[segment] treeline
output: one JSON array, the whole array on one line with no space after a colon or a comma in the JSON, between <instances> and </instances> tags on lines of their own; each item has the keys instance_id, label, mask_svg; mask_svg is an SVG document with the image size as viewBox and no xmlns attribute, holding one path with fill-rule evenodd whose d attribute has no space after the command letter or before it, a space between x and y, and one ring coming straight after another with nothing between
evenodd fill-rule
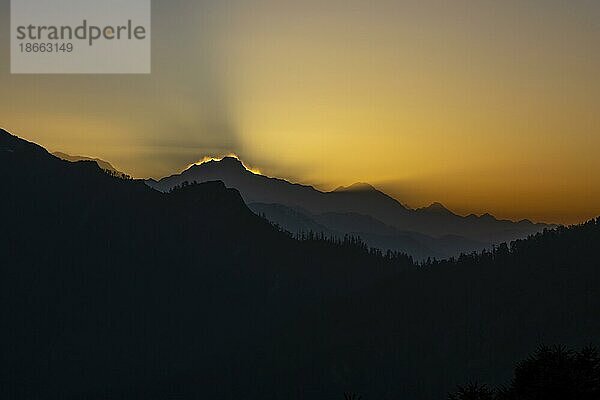
<instances>
[{"instance_id":1,"label":"treeline","mask_svg":"<svg viewBox=\"0 0 600 400\"><path fill-rule=\"evenodd\" d=\"M116 171L108 169L102 169L103 172L112 177L118 178L124 180L131 180L133 179L130 175Z\"/></svg>"},{"instance_id":2,"label":"treeline","mask_svg":"<svg viewBox=\"0 0 600 400\"><path fill-rule=\"evenodd\" d=\"M540 346L532 355L517 364L514 371L514 377L508 385L494 388L487 385L474 382L458 387L456 391L448 396L448 400L569 400L591 400L600 399L600 353L596 347L590 346L577 350L570 349L565 346Z\"/></svg>"},{"instance_id":3,"label":"treeline","mask_svg":"<svg viewBox=\"0 0 600 400\"><path fill-rule=\"evenodd\" d=\"M581 254L585 253L591 245L597 243L600 236L600 217L579 225L563 226L552 229L546 229L542 232L532 235L527 238L514 241L509 244L503 243L495 246L491 249L469 254L462 254L458 257L453 257L443 260L429 259L419 265L425 267L445 267L455 265L483 265L495 262L504 262L524 257L529 258L544 259L552 252L547 251L558 245L567 246L571 249L580 250Z\"/></svg>"},{"instance_id":4,"label":"treeline","mask_svg":"<svg viewBox=\"0 0 600 400\"><path fill-rule=\"evenodd\" d=\"M395 398L424 399L443 398L459 384L473 380L489 383L495 389L509 381L515 362L523 357L540 343L568 343L573 346L598 345L600 334L600 260L597 250L600 246L600 219L595 219L581 225L550 230L513 243L497 246L492 249L447 260L430 260L404 273L347 297L331 300L309 311L302 325L311 326L310 337L298 336L290 346L299 348L298 352L310 354L303 363L307 366L294 372L301 376L321 374L316 381L318 385L332 385L338 395L349 388L375 399ZM517 393L511 399L527 399L516 389L511 392L504 390L502 394ZM562 399L579 399L567 396Z\"/></svg>"},{"instance_id":5,"label":"treeline","mask_svg":"<svg viewBox=\"0 0 600 400\"><path fill-rule=\"evenodd\" d=\"M0 343L0 398L15 399L49 398L240 399L333 399L350 387L375 399L441 399L469 378L498 387L510 379L514 364L540 343L596 344L600 334L600 257L600 232L598 219L577 227L554 230L485 252L417 265L411 258L370 250L357 238L330 239L308 234L298 239L282 234L247 208L238 193L219 182L190 185L168 194L157 192L140 181L115 179L86 163L66 163L48 155L44 149L0 133L0 147L12 150L0 153L0 181L10 189L0 197L0 294Z\"/></svg>"}]
</instances>

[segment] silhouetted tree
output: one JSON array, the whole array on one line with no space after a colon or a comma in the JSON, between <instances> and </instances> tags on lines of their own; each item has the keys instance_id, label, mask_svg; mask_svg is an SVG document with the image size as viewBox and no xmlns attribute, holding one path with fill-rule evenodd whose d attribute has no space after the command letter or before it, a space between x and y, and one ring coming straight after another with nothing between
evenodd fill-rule
<instances>
[{"instance_id":1,"label":"silhouetted tree","mask_svg":"<svg viewBox=\"0 0 600 400\"><path fill-rule=\"evenodd\" d=\"M373 398L442 398L474 367L484 376L505 376L526 345L534 347L542 336L579 344L600 337L599 220L578 226L552 230L492 250L447 260L431 260L418 268L408 256L368 249L358 237L326 238L318 234L295 241L250 211L239 194L218 181L180 188L167 195L145 186L142 181L123 181L80 163L64 163L37 146L0 133L0 161L0 180L5 188L0 197L0 352L0 399L62 398L169 398L172 391L195 393L210 390L203 398L290 399L342 397L336 382L354 382ZM594 348L566 355L535 357L519 367L513 383L498 393L506 399L589 399L598 397L598 357ZM560 379L563 392L546 387ZM305 387L315 388L315 396L307 396Z\"/></svg>"},{"instance_id":2,"label":"silhouetted tree","mask_svg":"<svg viewBox=\"0 0 600 400\"><path fill-rule=\"evenodd\" d=\"M541 346L535 353L516 366L513 380L508 388L500 390L499 399L530 400L559 400L570 399L585 400L600 399L600 357L597 349L593 347L587 347L579 351L570 350L564 346L557 346L553 347Z\"/></svg>"},{"instance_id":3,"label":"silhouetted tree","mask_svg":"<svg viewBox=\"0 0 600 400\"><path fill-rule=\"evenodd\" d=\"M600 399L600 355L597 349L593 347L587 347L579 351L571 350L564 346L540 346L531 356L517 364L514 373L514 377L509 386L495 390L490 389L485 385L471 383L465 386L461 386L457 391L449 396L449 400L583 400Z\"/></svg>"}]
</instances>

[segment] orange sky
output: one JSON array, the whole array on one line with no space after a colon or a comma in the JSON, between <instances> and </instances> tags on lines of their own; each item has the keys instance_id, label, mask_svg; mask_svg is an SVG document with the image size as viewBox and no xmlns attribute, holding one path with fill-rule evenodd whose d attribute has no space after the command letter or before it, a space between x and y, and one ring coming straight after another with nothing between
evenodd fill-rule
<instances>
[{"instance_id":1,"label":"orange sky","mask_svg":"<svg viewBox=\"0 0 600 400\"><path fill-rule=\"evenodd\" d=\"M500 217L568 223L578 222L600 214L600 75L600 3L589 1L390 1L205 1L153 2L153 74L148 76L10 75L8 59L0 62L0 126L54 150L103 158L136 177L159 177L176 172L204 156L234 152L263 172L328 189L361 181L370 182L415 208L438 200L462 214L490 212ZM8 0L1 0L0 52L8 54Z\"/></svg>"}]
</instances>

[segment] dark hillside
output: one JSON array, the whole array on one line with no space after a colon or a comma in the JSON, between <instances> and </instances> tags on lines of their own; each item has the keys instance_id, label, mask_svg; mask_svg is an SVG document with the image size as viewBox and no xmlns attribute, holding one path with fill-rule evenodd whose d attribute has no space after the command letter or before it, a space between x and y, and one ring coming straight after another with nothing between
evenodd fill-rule
<instances>
[{"instance_id":1,"label":"dark hillside","mask_svg":"<svg viewBox=\"0 0 600 400\"><path fill-rule=\"evenodd\" d=\"M597 342L600 332L599 221L550 231L479 254L429 263L417 268L410 258L397 254L379 254L352 237L336 242L309 235L296 241L247 209L239 193L218 182L184 186L169 193L156 192L140 181L116 178L103 172L94 161L67 162L50 155L42 148L1 131L0 136L0 179L4 188L0 201L0 338L1 342L0 397L10 399L133 399L332 399L351 389L374 399L441 399L458 384L474 379L496 385L509 378L513 364L541 343L563 343L574 347Z\"/></svg>"}]
</instances>

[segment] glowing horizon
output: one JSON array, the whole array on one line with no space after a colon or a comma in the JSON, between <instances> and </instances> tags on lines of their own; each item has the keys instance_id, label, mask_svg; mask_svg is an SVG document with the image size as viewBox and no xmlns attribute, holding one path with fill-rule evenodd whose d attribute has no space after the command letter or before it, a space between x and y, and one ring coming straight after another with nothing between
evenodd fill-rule
<instances>
[{"instance_id":1,"label":"glowing horizon","mask_svg":"<svg viewBox=\"0 0 600 400\"><path fill-rule=\"evenodd\" d=\"M366 181L414 209L438 201L460 215L490 213L502 219L576 223L600 215L600 124L600 28L600 2L541 0L490 2L470 0L380 0L274 1L175 0L152 3L152 75L11 75L8 62L0 63L0 123L13 133L51 149L73 154L87 154L105 160L135 177L161 178L200 161L204 154L216 158L232 153L265 174L327 190ZM0 23L10 26L9 0L0 0ZM9 30L0 30L0 52L8 54Z\"/></svg>"},{"instance_id":2,"label":"glowing horizon","mask_svg":"<svg viewBox=\"0 0 600 400\"><path fill-rule=\"evenodd\" d=\"M574 223L548 220L537 220L525 217L521 218L513 218L496 215L492 212L488 211L482 211L478 212L466 210L457 210L437 200L433 200L427 203L421 204L410 204L390 192L387 192L385 187L378 187L368 182L354 182L345 186L341 185L336 187L349 187L355 185L368 185L391 196L408 208L413 210L430 206L436 204L440 204L456 214L463 216L474 215L479 216L490 214L499 219L505 219L517 222L525 220L551 224L561 224L570 225ZM197 161L189 164L185 168L180 169L178 173L182 173L193 166L200 165L213 161L217 162L221 161L225 158L236 158L246 170L254 174L273 178L284 179L292 184L299 183L311 186L318 190L325 192L331 192L336 188L332 187L320 187L309 182L298 182L285 177L271 175L264 173L258 168L249 166L236 153L228 153L221 155L204 156ZM118 170L120 169L109 160L99 159L109 163ZM71 156L77 156L93 158L97 157L86 155L77 155L67 154ZM577 223L585 222L593 217L574 222ZM145 179L145 177L133 177L137 179ZM61 151L52 151L54 153ZM120 171L126 173L128 171Z\"/></svg>"}]
</instances>

